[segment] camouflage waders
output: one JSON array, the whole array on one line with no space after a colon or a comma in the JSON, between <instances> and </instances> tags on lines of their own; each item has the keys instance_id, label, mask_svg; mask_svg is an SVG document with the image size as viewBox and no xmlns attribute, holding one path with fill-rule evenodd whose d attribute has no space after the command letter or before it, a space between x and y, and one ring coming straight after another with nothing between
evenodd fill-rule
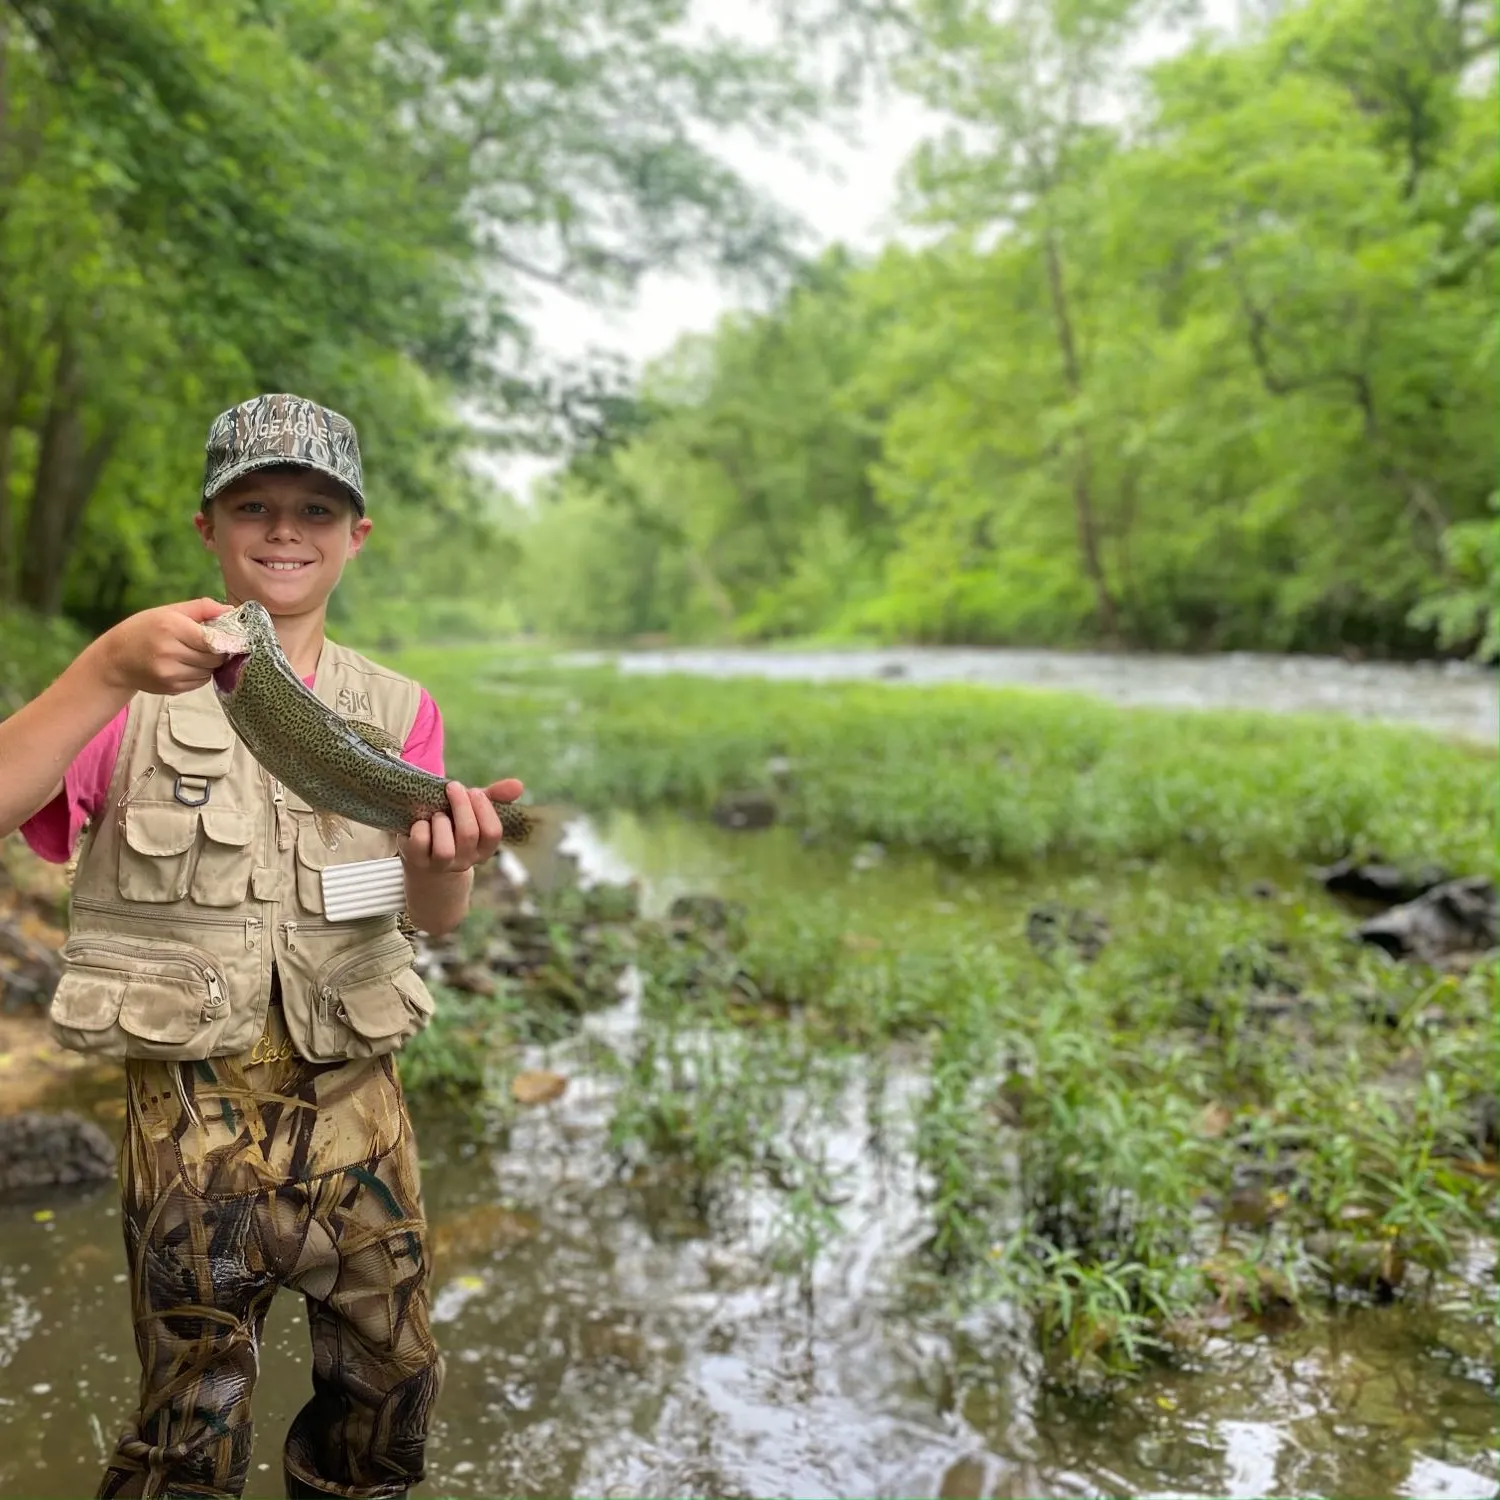
<instances>
[{"instance_id":1,"label":"camouflage waders","mask_svg":"<svg viewBox=\"0 0 1500 1500\"><path fill-rule=\"evenodd\" d=\"M122 1436L98 1493L100 1497L240 1496L251 1458L251 1405L264 1315L278 1287L296 1288L306 1299L313 1358L313 1393L286 1435L284 1462L288 1496L400 1497L422 1478L425 1438L442 1371L427 1317L430 1262L413 1135L391 1057L313 1065L292 1054L279 1004L271 1005L265 1033L248 1057L202 1062L128 1061L126 1130L121 1167L124 1226L142 1381L139 1413Z\"/></svg>"}]
</instances>

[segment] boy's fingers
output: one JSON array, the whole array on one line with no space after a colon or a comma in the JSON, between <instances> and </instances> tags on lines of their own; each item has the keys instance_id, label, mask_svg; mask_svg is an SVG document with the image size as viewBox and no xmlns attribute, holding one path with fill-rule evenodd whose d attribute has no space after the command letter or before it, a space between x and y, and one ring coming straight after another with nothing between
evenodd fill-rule
<instances>
[{"instance_id":1,"label":"boy's fingers","mask_svg":"<svg viewBox=\"0 0 1500 1500\"><path fill-rule=\"evenodd\" d=\"M503 839L503 828L493 802L487 793L476 789L470 789L469 796L476 820L480 848L486 851L486 857L495 850Z\"/></svg>"},{"instance_id":2,"label":"boy's fingers","mask_svg":"<svg viewBox=\"0 0 1500 1500\"><path fill-rule=\"evenodd\" d=\"M474 809L467 790L461 783L450 782L446 788L452 810L451 818L454 840L454 853L463 850L467 856L472 853L478 842L479 832Z\"/></svg>"},{"instance_id":3,"label":"boy's fingers","mask_svg":"<svg viewBox=\"0 0 1500 1500\"><path fill-rule=\"evenodd\" d=\"M511 802L517 800L524 791L524 785L520 780L513 778L506 778L492 784L485 789L485 795L494 800L502 802Z\"/></svg>"},{"instance_id":4,"label":"boy's fingers","mask_svg":"<svg viewBox=\"0 0 1500 1500\"><path fill-rule=\"evenodd\" d=\"M435 813L431 819L431 859L438 864L453 860L455 849L453 824L449 817L442 813Z\"/></svg>"}]
</instances>

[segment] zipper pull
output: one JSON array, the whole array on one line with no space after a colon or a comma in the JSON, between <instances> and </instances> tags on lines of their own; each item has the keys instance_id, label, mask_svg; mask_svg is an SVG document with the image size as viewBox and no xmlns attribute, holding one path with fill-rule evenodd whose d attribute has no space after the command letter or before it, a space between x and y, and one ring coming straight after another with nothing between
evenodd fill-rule
<instances>
[{"instance_id":1,"label":"zipper pull","mask_svg":"<svg viewBox=\"0 0 1500 1500\"><path fill-rule=\"evenodd\" d=\"M285 803L285 790L283 785L278 779L272 778L271 785L272 791L271 795L275 813L278 849L284 852L292 847L293 831L292 822Z\"/></svg>"},{"instance_id":2,"label":"zipper pull","mask_svg":"<svg viewBox=\"0 0 1500 1500\"><path fill-rule=\"evenodd\" d=\"M203 1019L207 1021L216 1019L225 1007L226 1002L223 988L217 974L209 972L207 979L209 1001L204 1011Z\"/></svg>"},{"instance_id":3,"label":"zipper pull","mask_svg":"<svg viewBox=\"0 0 1500 1500\"><path fill-rule=\"evenodd\" d=\"M245 946L247 951L253 950L256 944L261 923L261 919L254 917L246 917L245 922Z\"/></svg>"},{"instance_id":4,"label":"zipper pull","mask_svg":"<svg viewBox=\"0 0 1500 1500\"><path fill-rule=\"evenodd\" d=\"M322 1021L326 1023L330 1022L332 1018L332 1011L335 997L333 991L330 987L324 986L319 993L319 1010Z\"/></svg>"},{"instance_id":5,"label":"zipper pull","mask_svg":"<svg viewBox=\"0 0 1500 1500\"><path fill-rule=\"evenodd\" d=\"M287 951L292 954L297 951L296 943L297 921L288 921L281 924Z\"/></svg>"}]
</instances>

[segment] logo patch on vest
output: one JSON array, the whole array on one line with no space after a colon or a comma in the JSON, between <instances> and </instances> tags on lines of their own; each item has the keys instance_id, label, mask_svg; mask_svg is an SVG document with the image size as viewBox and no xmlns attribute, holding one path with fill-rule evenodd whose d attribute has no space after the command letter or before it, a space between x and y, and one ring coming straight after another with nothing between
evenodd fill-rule
<instances>
[{"instance_id":1,"label":"logo patch on vest","mask_svg":"<svg viewBox=\"0 0 1500 1500\"><path fill-rule=\"evenodd\" d=\"M373 717L369 693L348 688L340 688L337 695L337 711L346 717L359 717L367 719Z\"/></svg>"}]
</instances>

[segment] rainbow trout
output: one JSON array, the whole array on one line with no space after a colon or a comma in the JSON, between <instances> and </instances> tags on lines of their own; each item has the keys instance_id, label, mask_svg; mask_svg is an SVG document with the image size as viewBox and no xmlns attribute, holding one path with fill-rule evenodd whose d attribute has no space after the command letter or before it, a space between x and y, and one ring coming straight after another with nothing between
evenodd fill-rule
<instances>
[{"instance_id":1,"label":"rainbow trout","mask_svg":"<svg viewBox=\"0 0 1500 1500\"><path fill-rule=\"evenodd\" d=\"M251 601L202 625L209 650L231 656L213 675L216 695L234 731L265 769L315 809L316 826L332 848L349 821L406 834L415 821L450 809L444 780L401 759L401 745L377 725L346 719L320 700L297 676L280 645L271 617L261 604ZM517 805L495 802L507 843L524 843L532 829L532 819Z\"/></svg>"}]
</instances>

